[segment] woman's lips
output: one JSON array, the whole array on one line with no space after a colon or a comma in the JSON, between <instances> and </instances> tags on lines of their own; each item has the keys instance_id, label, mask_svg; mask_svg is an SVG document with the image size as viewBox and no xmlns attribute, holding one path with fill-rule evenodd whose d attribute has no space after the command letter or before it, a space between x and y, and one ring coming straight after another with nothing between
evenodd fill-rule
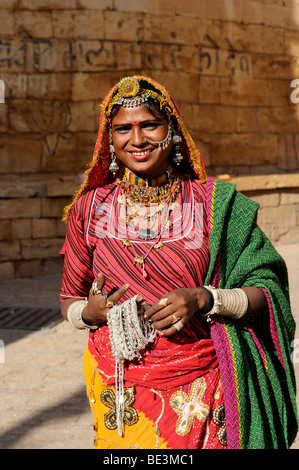
<instances>
[{"instance_id":1,"label":"woman's lips","mask_svg":"<svg viewBox=\"0 0 299 470\"><path fill-rule=\"evenodd\" d=\"M147 159L150 155L154 149L147 149L149 150L139 151L131 151L130 154L132 158L138 161L143 161Z\"/></svg>"}]
</instances>

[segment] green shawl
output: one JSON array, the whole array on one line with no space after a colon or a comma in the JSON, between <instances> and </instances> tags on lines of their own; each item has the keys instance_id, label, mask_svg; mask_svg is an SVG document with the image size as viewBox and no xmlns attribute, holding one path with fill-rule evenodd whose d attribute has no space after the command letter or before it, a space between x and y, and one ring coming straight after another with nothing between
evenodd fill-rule
<instances>
[{"instance_id":1,"label":"green shawl","mask_svg":"<svg viewBox=\"0 0 299 470\"><path fill-rule=\"evenodd\" d=\"M205 284L228 289L245 286L253 286L263 289L268 302L269 316L246 320L233 321L220 316L214 317L211 326L211 334L216 350L219 362L224 393L228 446L232 449L288 449L296 437L298 426L295 377L293 368L291 343L294 337L295 323L290 310L287 269L284 262L269 240L257 225L257 213L259 205L238 192L233 184L208 178L207 208L210 232L209 242L211 260Z\"/></svg>"}]
</instances>

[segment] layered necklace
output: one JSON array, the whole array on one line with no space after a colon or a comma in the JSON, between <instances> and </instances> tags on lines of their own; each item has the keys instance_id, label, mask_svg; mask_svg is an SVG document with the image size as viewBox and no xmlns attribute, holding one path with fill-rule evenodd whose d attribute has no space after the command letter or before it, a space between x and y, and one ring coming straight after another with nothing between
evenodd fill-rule
<instances>
[{"instance_id":1,"label":"layered necklace","mask_svg":"<svg viewBox=\"0 0 299 470\"><path fill-rule=\"evenodd\" d=\"M157 178L147 179L142 179L126 168L123 179L117 181L122 190L123 196L125 196L126 212L126 238L121 241L125 249L132 249L134 254L133 264L141 267L143 277L147 280L148 274L145 268L145 261L153 249L159 250L163 247L162 236L166 228L169 230L172 225L170 218L171 214L178 205L176 201L180 188L180 183L179 178L175 175L171 166L169 166L165 173ZM144 255L138 255L135 250L133 242L129 239L128 232L128 228L132 230L137 237L143 240L150 240L156 238L148 250ZM152 226L157 227L154 231Z\"/></svg>"}]
</instances>

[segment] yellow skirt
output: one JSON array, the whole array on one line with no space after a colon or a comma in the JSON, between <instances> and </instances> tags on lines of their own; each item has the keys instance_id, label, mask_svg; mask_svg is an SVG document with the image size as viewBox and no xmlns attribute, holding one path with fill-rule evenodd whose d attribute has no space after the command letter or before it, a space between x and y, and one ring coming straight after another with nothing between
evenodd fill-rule
<instances>
[{"instance_id":1,"label":"yellow skirt","mask_svg":"<svg viewBox=\"0 0 299 470\"><path fill-rule=\"evenodd\" d=\"M88 397L94 420L95 437L94 442L94 448L99 449L183 449L226 448L227 444L222 390L219 369L211 369L203 376L183 386L165 390L157 390L139 385L125 384L124 395L124 419L122 436L118 434L115 399L114 375L108 378L101 370L87 347L84 356L83 363Z\"/></svg>"},{"instance_id":2,"label":"yellow skirt","mask_svg":"<svg viewBox=\"0 0 299 470\"><path fill-rule=\"evenodd\" d=\"M126 415L133 418L125 420L123 428L123 433L120 437L115 424L114 400L109 398L115 396L115 387L111 385L107 385L104 380L105 375L98 368L97 364L87 347L83 359L84 374L87 388L87 393L94 420L95 439L94 440L94 448L99 449L165 449L169 448L164 440L160 438L156 424L147 418L142 412L138 411L138 422L134 417L134 413L131 412L128 405L125 410ZM125 390L129 396L134 387L130 387ZM101 400L100 397L105 391L105 398ZM106 376L106 381L110 378Z\"/></svg>"}]
</instances>

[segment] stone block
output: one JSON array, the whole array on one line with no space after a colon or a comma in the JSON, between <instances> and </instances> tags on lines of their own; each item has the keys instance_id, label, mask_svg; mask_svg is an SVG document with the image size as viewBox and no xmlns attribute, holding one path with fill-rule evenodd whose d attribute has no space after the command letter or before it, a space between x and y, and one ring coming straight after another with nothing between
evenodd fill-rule
<instances>
[{"instance_id":1,"label":"stone block","mask_svg":"<svg viewBox=\"0 0 299 470\"><path fill-rule=\"evenodd\" d=\"M8 104L2 103L0 105L0 132L6 132L8 127Z\"/></svg>"},{"instance_id":2,"label":"stone block","mask_svg":"<svg viewBox=\"0 0 299 470\"><path fill-rule=\"evenodd\" d=\"M262 108L258 108L256 112L258 126L262 132L284 133L292 133L296 134L298 132L299 112L299 106L297 107L290 104L289 106L272 107Z\"/></svg>"},{"instance_id":3,"label":"stone block","mask_svg":"<svg viewBox=\"0 0 299 470\"><path fill-rule=\"evenodd\" d=\"M129 12L115 11L111 11L107 10L103 12L104 21L103 19L103 27L100 25L96 25L97 34L92 37L99 38L99 37L107 40L128 41L137 41L141 39L139 35L144 23L143 22L143 17L142 13L137 12L133 15ZM95 13L91 11L91 15Z\"/></svg>"},{"instance_id":4,"label":"stone block","mask_svg":"<svg viewBox=\"0 0 299 470\"><path fill-rule=\"evenodd\" d=\"M2 220L4 221L0 221L0 240L10 240L12 237L12 232L11 221L9 220Z\"/></svg>"},{"instance_id":5,"label":"stone block","mask_svg":"<svg viewBox=\"0 0 299 470\"><path fill-rule=\"evenodd\" d=\"M272 107L277 106L281 107L282 106L290 106L292 100L290 99L293 88L290 87L291 82L290 79L282 80L284 79L276 79L274 80L269 80L270 100Z\"/></svg>"},{"instance_id":6,"label":"stone block","mask_svg":"<svg viewBox=\"0 0 299 470\"><path fill-rule=\"evenodd\" d=\"M164 43L168 45L172 45L181 44L185 46L197 44L199 39L200 23L198 19L193 17L193 18L188 17L187 19L179 15L175 16L150 14L145 14L143 25L139 25L140 30L138 31L136 24L133 29L138 35L137 39L152 43Z\"/></svg>"},{"instance_id":7,"label":"stone block","mask_svg":"<svg viewBox=\"0 0 299 470\"><path fill-rule=\"evenodd\" d=\"M260 191L255 193L249 192L243 192L244 194L252 200L258 203L259 203L261 208L268 207L278 207L280 203L280 196L279 192L268 192Z\"/></svg>"},{"instance_id":8,"label":"stone block","mask_svg":"<svg viewBox=\"0 0 299 470\"><path fill-rule=\"evenodd\" d=\"M254 107L240 107L237 111L237 115L236 119L237 123L237 132L240 133L254 133L259 132L259 128L257 120L256 112L256 108Z\"/></svg>"},{"instance_id":9,"label":"stone block","mask_svg":"<svg viewBox=\"0 0 299 470\"><path fill-rule=\"evenodd\" d=\"M54 37L59 38L89 39L98 39L100 35L103 39L103 33L105 26L103 12L100 10L74 10L53 10L52 15L53 19Z\"/></svg>"},{"instance_id":10,"label":"stone block","mask_svg":"<svg viewBox=\"0 0 299 470\"><path fill-rule=\"evenodd\" d=\"M77 191L82 182L82 177L81 179L77 178L76 180L63 182L65 181L53 181L47 184L47 196L49 197L53 197L57 198L62 197L72 197Z\"/></svg>"},{"instance_id":11,"label":"stone block","mask_svg":"<svg viewBox=\"0 0 299 470\"><path fill-rule=\"evenodd\" d=\"M4 263L0 263L0 280L3 281L10 280L14 279L14 264L11 262L2 262Z\"/></svg>"},{"instance_id":12,"label":"stone block","mask_svg":"<svg viewBox=\"0 0 299 470\"><path fill-rule=\"evenodd\" d=\"M279 134L278 139L278 168L290 171L298 169L299 157L299 143L296 139L296 134L284 133L286 134Z\"/></svg>"},{"instance_id":13,"label":"stone block","mask_svg":"<svg viewBox=\"0 0 299 470\"><path fill-rule=\"evenodd\" d=\"M1 32L1 36L5 37L10 36L14 36L15 34L14 23L14 19L13 12L10 10L2 9L1 7L0 12L0 16Z\"/></svg>"},{"instance_id":14,"label":"stone block","mask_svg":"<svg viewBox=\"0 0 299 470\"><path fill-rule=\"evenodd\" d=\"M198 105L194 104L192 107L193 115L193 120L195 124L197 130L201 133L213 134L222 133L232 133L236 132L236 119L237 109L233 107L220 106L214 105Z\"/></svg>"},{"instance_id":15,"label":"stone block","mask_svg":"<svg viewBox=\"0 0 299 470\"><path fill-rule=\"evenodd\" d=\"M70 204L70 198L65 198L61 197L63 198L44 198L42 201L41 212L41 216L44 218L56 218L61 219L64 207L69 204Z\"/></svg>"},{"instance_id":16,"label":"stone block","mask_svg":"<svg viewBox=\"0 0 299 470\"><path fill-rule=\"evenodd\" d=\"M21 0L19 1L20 5L20 8L28 10L41 10L64 9L66 10L76 8L76 0L63 0L63 2L60 1L62 0L47 0L46 2L43 0Z\"/></svg>"},{"instance_id":17,"label":"stone block","mask_svg":"<svg viewBox=\"0 0 299 470\"><path fill-rule=\"evenodd\" d=\"M281 203L282 205L287 204L299 204L299 188L293 190L283 191L281 194Z\"/></svg>"},{"instance_id":18,"label":"stone block","mask_svg":"<svg viewBox=\"0 0 299 470\"><path fill-rule=\"evenodd\" d=\"M75 73L73 77L72 97L72 101L82 101L95 100L99 105L106 95L109 90L119 81L119 73L114 71L110 73Z\"/></svg>"},{"instance_id":19,"label":"stone block","mask_svg":"<svg viewBox=\"0 0 299 470\"><path fill-rule=\"evenodd\" d=\"M64 240L60 238L39 238L41 239L22 240L21 244L21 248L22 258L25 260L40 259L44 259L54 257L58 257L60 252L63 245Z\"/></svg>"},{"instance_id":20,"label":"stone block","mask_svg":"<svg viewBox=\"0 0 299 470\"><path fill-rule=\"evenodd\" d=\"M72 132L83 131L92 131L96 132L97 130L94 117L95 115L95 105L93 101L81 101L72 103L70 108L71 116L71 122L68 129Z\"/></svg>"},{"instance_id":21,"label":"stone block","mask_svg":"<svg viewBox=\"0 0 299 470\"><path fill-rule=\"evenodd\" d=\"M59 237L63 237L64 238L66 234L67 226L65 223L60 220L56 220L57 228L56 227L57 232L57 236Z\"/></svg>"},{"instance_id":22,"label":"stone block","mask_svg":"<svg viewBox=\"0 0 299 470\"><path fill-rule=\"evenodd\" d=\"M242 19L243 7L242 2L235 0L220 2L217 0L209 0L208 2L205 0L199 0L199 16L202 18L210 18L216 20L230 21L237 22L241 22L243 18Z\"/></svg>"},{"instance_id":23,"label":"stone block","mask_svg":"<svg viewBox=\"0 0 299 470\"><path fill-rule=\"evenodd\" d=\"M32 232L32 219L27 218L29 219L15 219L11 220L12 230L12 235L13 239L27 239L31 238Z\"/></svg>"},{"instance_id":24,"label":"stone block","mask_svg":"<svg viewBox=\"0 0 299 470\"><path fill-rule=\"evenodd\" d=\"M21 258L21 253L20 242L15 240L6 240L0 242L0 262L17 260Z\"/></svg>"},{"instance_id":25,"label":"stone block","mask_svg":"<svg viewBox=\"0 0 299 470\"><path fill-rule=\"evenodd\" d=\"M202 75L200 78L199 87L199 102L203 104L219 104L220 100L221 93L220 86L220 78L211 75L207 76Z\"/></svg>"},{"instance_id":26,"label":"stone block","mask_svg":"<svg viewBox=\"0 0 299 470\"><path fill-rule=\"evenodd\" d=\"M67 73L54 73L34 74L28 74L27 91L27 98L43 99L60 100L66 101L70 98L71 90L71 74Z\"/></svg>"},{"instance_id":27,"label":"stone block","mask_svg":"<svg viewBox=\"0 0 299 470\"><path fill-rule=\"evenodd\" d=\"M284 227L291 226L296 226L296 209L295 204L289 204L285 205L276 207L267 207L261 208L259 212L260 212L259 217L263 224L272 224L276 226L280 226Z\"/></svg>"},{"instance_id":28,"label":"stone block","mask_svg":"<svg viewBox=\"0 0 299 470\"><path fill-rule=\"evenodd\" d=\"M42 273L42 261L40 260L36 260L32 259L34 260L25 260L17 261L15 264L15 277L18 278L31 278L36 276L40 276Z\"/></svg>"},{"instance_id":29,"label":"stone block","mask_svg":"<svg viewBox=\"0 0 299 470\"><path fill-rule=\"evenodd\" d=\"M42 270L41 275L45 276L50 275L61 275L61 279L62 278L63 264L63 257L59 256L59 257L47 260L42 260Z\"/></svg>"},{"instance_id":30,"label":"stone block","mask_svg":"<svg viewBox=\"0 0 299 470\"><path fill-rule=\"evenodd\" d=\"M114 7L113 0L101 0L100 2L97 0L79 0L77 1L78 5L79 10L80 9L82 8L96 10L98 9L103 10L111 8L112 10ZM76 0L74 0L75 5L74 9L76 6Z\"/></svg>"},{"instance_id":31,"label":"stone block","mask_svg":"<svg viewBox=\"0 0 299 470\"><path fill-rule=\"evenodd\" d=\"M168 91L175 101L184 101L187 103L194 103L198 102L199 90L199 82L198 75L194 74L189 74L185 72L163 72L157 71L152 73L152 78L156 80L160 83L165 86ZM178 86L178 83L183 84L183 86Z\"/></svg>"},{"instance_id":32,"label":"stone block","mask_svg":"<svg viewBox=\"0 0 299 470\"><path fill-rule=\"evenodd\" d=\"M150 1L146 0L130 0L129 2L126 0L114 0L114 7L119 11L131 12L131 14L136 12L151 13L158 15L174 15L176 11L176 0L169 0L166 2L162 0L154 0Z\"/></svg>"},{"instance_id":33,"label":"stone block","mask_svg":"<svg viewBox=\"0 0 299 470\"><path fill-rule=\"evenodd\" d=\"M9 99L24 98L26 97L27 89L27 74L6 72L2 70L0 76L0 78L4 81L5 85L5 93L6 101Z\"/></svg>"},{"instance_id":34,"label":"stone block","mask_svg":"<svg viewBox=\"0 0 299 470\"><path fill-rule=\"evenodd\" d=\"M14 134L1 135L0 146L0 173L5 174L18 174L35 173L40 170L40 166L42 142L41 136L38 134L24 134L14 133Z\"/></svg>"},{"instance_id":35,"label":"stone block","mask_svg":"<svg viewBox=\"0 0 299 470\"><path fill-rule=\"evenodd\" d=\"M0 219L19 219L35 217L40 217L41 209L41 199L31 198L33 199L16 199L0 200Z\"/></svg>"},{"instance_id":36,"label":"stone block","mask_svg":"<svg viewBox=\"0 0 299 470\"><path fill-rule=\"evenodd\" d=\"M41 218L37 219L33 219L32 222L32 238L51 238L51 237L55 238L57 234L56 233L56 221L55 219L45 218Z\"/></svg>"},{"instance_id":37,"label":"stone block","mask_svg":"<svg viewBox=\"0 0 299 470\"><path fill-rule=\"evenodd\" d=\"M15 12L15 27L17 33L26 37L39 38L49 38L53 37L52 21L52 17L50 12L33 11L19 10Z\"/></svg>"},{"instance_id":38,"label":"stone block","mask_svg":"<svg viewBox=\"0 0 299 470\"><path fill-rule=\"evenodd\" d=\"M220 83L221 91L221 105L244 106L266 106L270 105L270 94L267 80L245 79L230 77L221 77Z\"/></svg>"},{"instance_id":39,"label":"stone block","mask_svg":"<svg viewBox=\"0 0 299 470\"><path fill-rule=\"evenodd\" d=\"M219 134L215 134L210 137L209 144L209 150L211 157L211 163L214 165L233 167L237 165L241 166L266 165L276 164L277 157L277 139L276 135L268 134L248 134L237 134L231 135Z\"/></svg>"},{"instance_id":40,"label":"stone block","mask_svg":"<svg viewBox=\"0 0 299 470\"><path fill-rule=\"evenodd\" d=\"M286 77L289 77L290 83L293 78L298 76L299 66L299 58L276 54L268 54L264 53L253 56L252 62L254 77L258 79L266 79L270 80L279 79L286 79Z\"/></svg>"}]
</instances>

